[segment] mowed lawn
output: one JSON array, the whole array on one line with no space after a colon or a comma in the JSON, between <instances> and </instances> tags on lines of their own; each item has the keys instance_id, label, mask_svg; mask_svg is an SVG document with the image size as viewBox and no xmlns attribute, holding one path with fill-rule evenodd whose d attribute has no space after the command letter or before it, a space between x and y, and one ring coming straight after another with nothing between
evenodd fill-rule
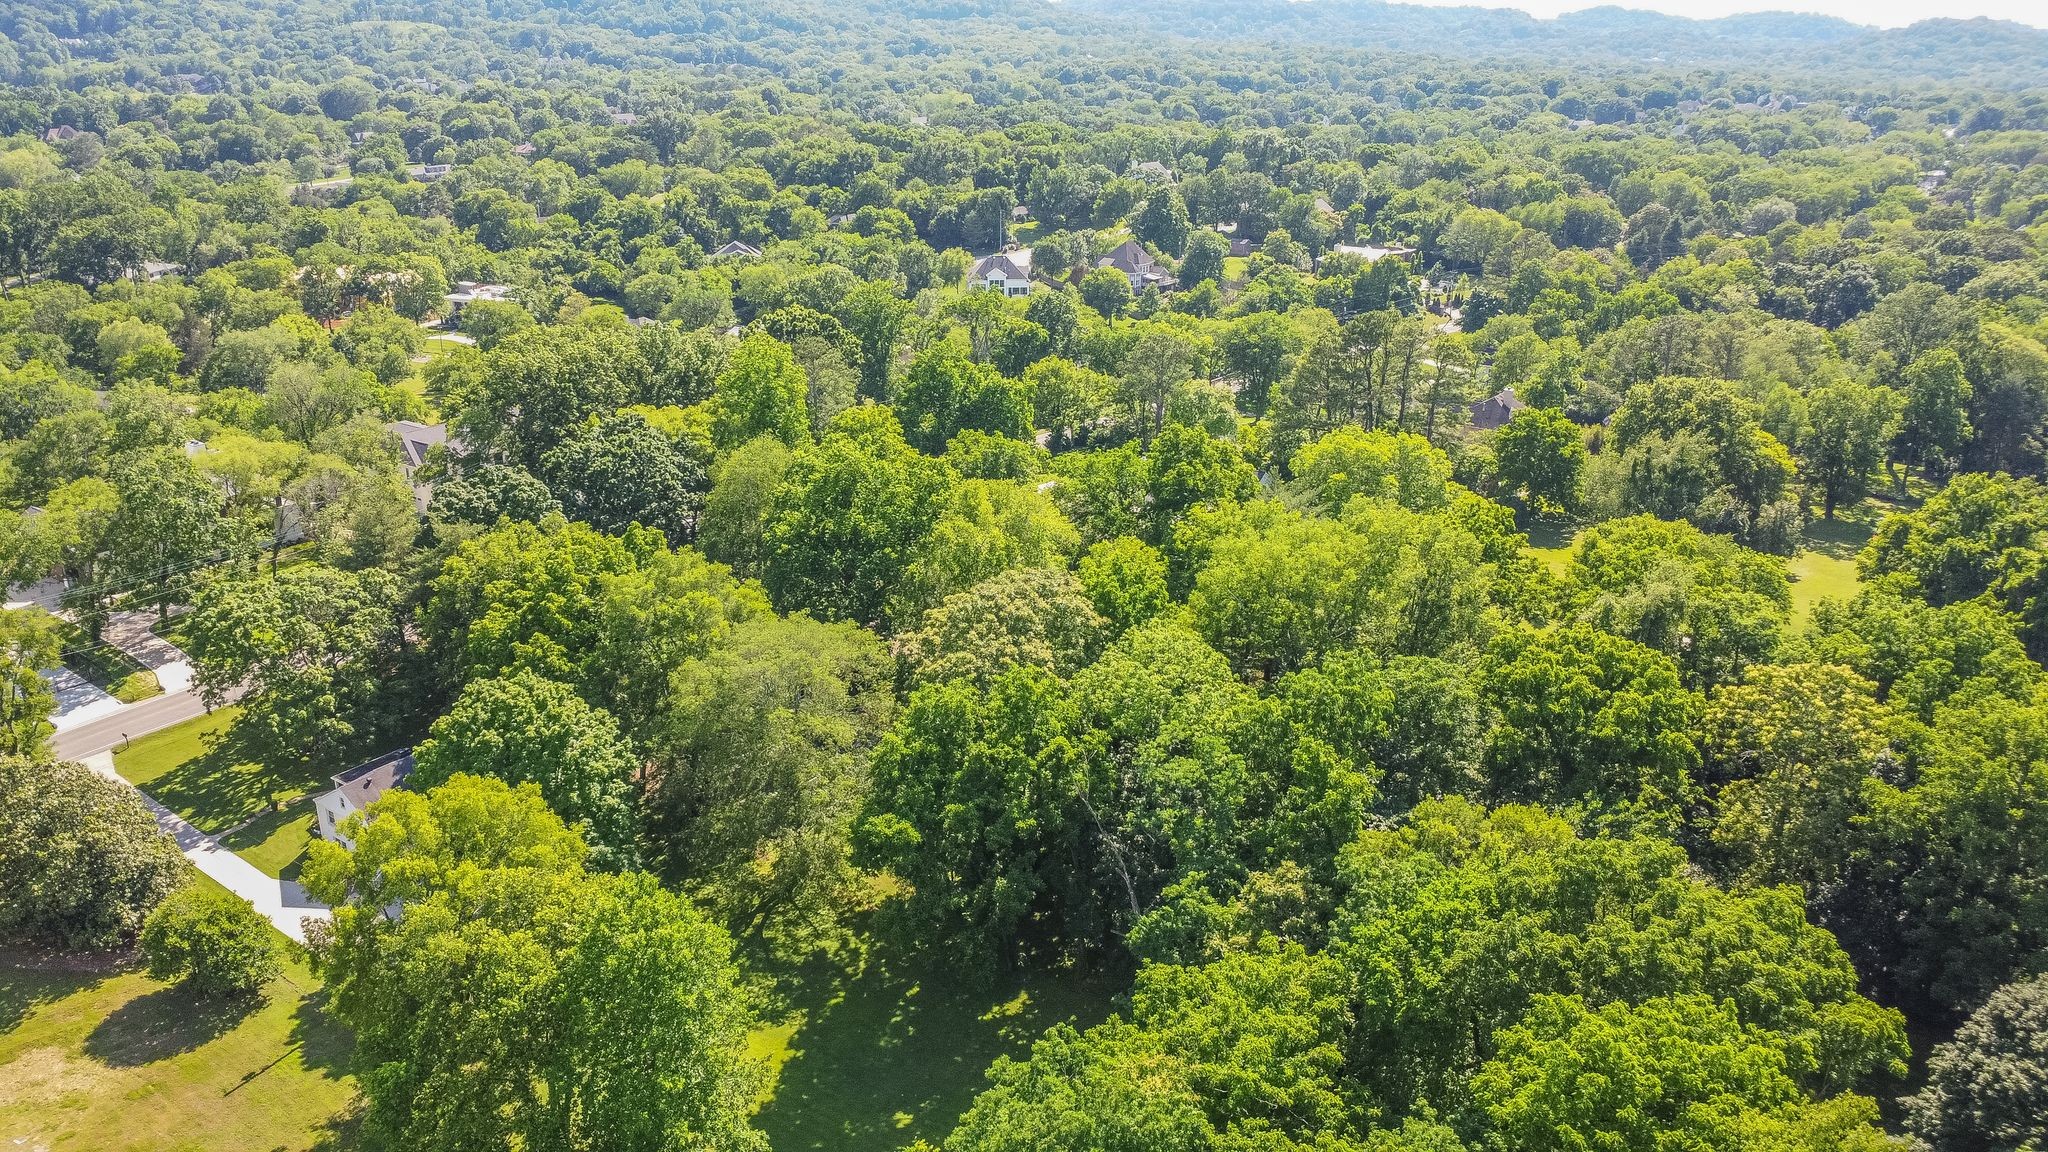
<instances>
[{"instance_id":1,"label":"mowed lawn","mask_svg":"<svg viewBox=\"0 0 2048 1152\"><path fill-rule=\"evenodd\" d=\"M121 776L204 831L216 835L267 813L274 802L289 803L321 788L326 778L306 775L280 776L236 757L226 736L240 709L231 705L136 740L114 751L114 766Z\"/></svg>"},{"instance_id":2,"label":"mowed lawn","mask_svg":"<svg viewBox=\"0 0 2048 1152\"><path fill-rule=\"evenodd\" d=\"M1028 973L984 985L945 972L942 959L897 959L886 946L871 943L837 972L814 971L777 1020L754 1034L751 1053L769 1063L773 1082L755 1121L776 1152L888 1152L920 1139L940 1143L986 1083L986 1070L1000 1056L1021 1057L1046 1029L1066 1020L1083 1029L1108 1018L1118 988L1105 978L1077 973Z\"/></svg>"},{"instance_id":3,"label":"mowed lawn","mask_svg":"<svg viewBox=\"0 0 2048 1152\"><path fill-rule=\"evenodd\" d=\"M247 826L221 839L225 846L269 876L286 880L296 880L307 849L313 837L314 808L309 800L302 800L279 812L265 812Z\"/></svg>"},{"instance_id":4,"label":"mowed lawn","mask_svg":"<svg viewBox=\"0 0 2048 1152\"><path fill-rule=\"evenodd\" d=\"M1795 627L1802 627L1810 620L1814 606L1824 600L1846 600L1855 596L1860 586L1860 576L1854 559L1811 550L1797 553L1788 563L1788 571L1792 579L1791 590L1792 621Z\"/></svg>"},{"instance_id":5,"label":"mowed lawn","mask_svg":"<svg viewBox=\"0 0 2048 1152\"><path fill-rule=\"evenodd\" d=\"M209 1003L150 979L130 960L91 960L0 952L0 1148L65 1152L284 1152L349 1147L348 1123L357 1091L344 1070L350 1048L349 1034L321 1013L318 981L302 963L292 962L259 1003Z\"/></svg>"}]
</instances>

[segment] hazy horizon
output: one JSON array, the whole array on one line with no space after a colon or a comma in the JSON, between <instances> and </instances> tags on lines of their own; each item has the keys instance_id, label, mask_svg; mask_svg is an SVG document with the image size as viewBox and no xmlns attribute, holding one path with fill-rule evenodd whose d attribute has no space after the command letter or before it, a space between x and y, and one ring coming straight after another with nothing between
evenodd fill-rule
<instances>
[{"instance_id":1,"label":"hazy horizon","mask_svg":"<svg viewBox=\"0 0 2048 1152\"><path fill-rule=\"evenodd\" d=\"M1765 12L1794 12L1831 16L1864 25L1897 28L1925 19L1987 17L2048 29L2048 7L2039 0L1954 0L1935 5L1924 0L1784 0L1780 2L1749 0L1588 0L1393 0L1393 2L1442 7L1478 7L1516 9L1540 18L1554 18L1563 14L1605 5L1699 19Z\"/></svg>"}]
</instances>

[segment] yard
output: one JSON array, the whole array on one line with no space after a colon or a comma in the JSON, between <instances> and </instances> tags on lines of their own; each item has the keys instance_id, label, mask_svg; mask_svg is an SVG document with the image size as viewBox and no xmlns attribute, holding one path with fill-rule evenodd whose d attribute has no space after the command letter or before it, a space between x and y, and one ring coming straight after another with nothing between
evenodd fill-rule
<instances>
[{"instance_id":1,"label":"yard","mask_svg":"<svg viewBox=\"0 0 2048 1152\"><path fill-rule=\"evenodd\" d=\"M355 1088L345 1069L350 1043L347 1032L321 1015L319 983L302 963L292 962L259 1005L209 1004L147 978L132 960L93 960L0 952L0 1147L95 1152L259 1152L345 1148Z\"/></svg>"},{"instance_id":2,"label":"yard","mask_svg":"<svg viewBox=\"0 0 2048 1152\"><path fill-rule=\"evenodd\" d=\"M222 838L222 844L267 875L284 880L296 880L306 851L313 837L314 809L309 799L292 804L280 812L266 812L244 827Z\"/></svg>"},{"instance_id":3,"label":"yard","mask_svg":"<svg viewBox=\"0 0 2048 1152\"><path fill-rule=\"evenodd\" d=\"M231 705L136 740L114 751L114 766L121 776L207 833L218 835L252 821L256 821L229 841L238 851L246 844L260 847L259 855L276 863L280 871L299 854L285 840L290 814L310 812L305 807L288 810L287 818L271 823L273 803L289 804L327 786L324 776L280 776L235 756L226 735L240 709ZM258 867L271 871L262 860L251 857Z\"/></svg>"},{"instance_id":4,"label":"yard","mask_svg":"<svg viewBox=\"0 0 2048 1152\"><path fill-rule=\"evenodd\" d=\"M904 957L888 945L864 936L843 964L814 964L799 990L782 1005L779 1020L755 1033L751 1050L773 1068L773 1083L756 1120L776 1152L886 1152L920 1139L940 1143L986 1082L985 1071L998 1056L1022 1056L1046 1029L1065 1020L1085 1029L1110 1015L1115 988L1106 979L1074 973L1032 973L983 988Z\"/></svg>"},{"instance_id":5,"label":"yard","mask_svg":"<svg viewBox=\"0 0 2048 1152\"><path fill-rule=\"evenodd\" d=\"M1860 586L1860 577L1855 560L1815 550L1805 550L1793 557L1787 566L1792 579L1791 592L1792 622L1795 628L1803 627L1810 619L1814 606L1823 600L1846 600L1854 597Z\"/></svg>"}]
</instances>

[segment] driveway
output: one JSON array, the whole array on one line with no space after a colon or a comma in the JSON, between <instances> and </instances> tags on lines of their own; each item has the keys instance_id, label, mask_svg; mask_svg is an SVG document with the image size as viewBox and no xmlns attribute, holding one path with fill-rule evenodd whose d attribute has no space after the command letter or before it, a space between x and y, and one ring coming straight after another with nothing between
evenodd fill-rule
<instances>
[{"instance_id":1,"label":"driveway","mask_svg":"<svg viewBox=\"0 0 2048 1152\"><path fill-rule=\"evenodd\" d=\"M187 653L153 633L154 613L128 611L112 613L102 631L102 639L155 674L162 689L168 695L189 690L193 679L193 669Z\"/></svg>"},{"instance_id":2,"label":"driveway","mask_svg":"<svg viewBox=\"0 0 2048 1152\"><path fill-rule=\"evenodd\" d=\"M53 726L60 733L119 711L124 707L122 703L71 669L60 666L39 672L51 689L57 701L57 709L52 719Z\"/></svg>"},{"instance_id":3,"label":"driveway","mask_svg":"<svg viewBox=\"0 0 2048 1152\"><path fill-rule=\"evenodd\" d=\"M302 945L306 939L304 920L327 920L332 914L326 906L310 899L298 883L271 878L139 790L144 805L154 814L160 827L175 839L184 856L201 872L248 901L282 933ZM111 752L100 752L82 758L86 766L103 777L128 786L114 769Z\"/></svg>"}]
</instances>

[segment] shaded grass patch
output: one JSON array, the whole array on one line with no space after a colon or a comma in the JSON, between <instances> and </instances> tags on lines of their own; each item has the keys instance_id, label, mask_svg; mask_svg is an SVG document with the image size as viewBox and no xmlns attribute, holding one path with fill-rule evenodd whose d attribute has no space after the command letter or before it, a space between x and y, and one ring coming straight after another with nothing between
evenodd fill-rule
<instances>
[{"instance_id":1,"label":"shaded grass patch","mask_svg":"<svg viewBox=\"0 0 2048 1152\"><path fill-rule=\"evenodd\" d=\"M318 1011L319 983L302 963L292 960L261 998L217 1011L184 1003L185 993L150 979L121 958L84 970L68 958L0 952L0 997L26 1002L27 1007L0 1038L0 1147L47 1147L53 1152L263 1152L337 1147L344 1140L357 1091L342 1068L351 1044L348 1033Z\"/></svg>"},{"instance_id":2,"label":"shaded grass patch","mask_svg":"<svg viewBox=\"0 0 2048 1152\"><path fill-rule=\"evenodd\" d=\"M121 776L204 831L214 835L243 823L280 804L297 800L325 783L325 778L313 773L277 774L238 755L230 730L241 709L231 705L133 741L114 751L114 766Z\"/></svg>"},{"instance_id":3,"label":"shaded grass patch","mask_svg":"<svg viewBox=\"0 0 2048 1152\"><path fill-rule=\"evenodd\" d=\"M1021 1057L1046 1029L1063 1021L1087 1028L1110 1015L1117 988L1103 976L1072 971L1019 973L985 985L946 971L944 963L912 957L881 941L867 937L838 964L816 964L796 982L777 1018L754 1034L750 1049L773 1068L773 1082L756 1120L777 1152L884 1152L917 1140L942 1141L984 1085L987 1067L999 1056Z\"/></svg>"}]
</instances>

